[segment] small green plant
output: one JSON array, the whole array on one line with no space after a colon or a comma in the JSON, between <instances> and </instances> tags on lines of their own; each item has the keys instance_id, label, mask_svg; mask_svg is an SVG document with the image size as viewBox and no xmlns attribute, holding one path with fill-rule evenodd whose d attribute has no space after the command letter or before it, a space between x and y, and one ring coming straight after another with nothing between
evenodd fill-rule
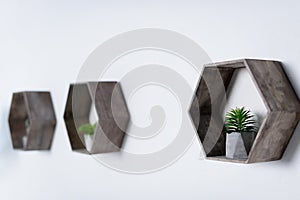
<instances>
[{"instance_id":1,"label":"small green plant","mask_svg":"<svg viewBox=\"0 0 300 200\"><path fill-rule=\"evenodd\" d=\"M232 109L226 114L225 121L225 126L227 133L238 132L242 133L243 132L255 132L257 131L256 122L253 118L255 116L251 114L250 110L247 110L243 107L239 108Z\"/></svg>"},{"instance_id":2,"label":"small green plant","mask_svg":"<svg viewBox=\"0 0 300 200\"><path fill-rule=\"evenodd\" d=\"M96 122L95 124L87 123L88 124L84 124L79 127L78 130L80 133L83 133L87 135L93 135L95 131L96 127Z\"/></svg>"},{"instance_id":3,"label":"small green plant","mask_svg":"<svg viewBox=\"0 0 300 200\"><path fill-rule=\"evenodd\" d=\"M30 128L30 120L28 118L24 120L26 121L23 123L25 123L26 133L28 133Z\"/></svg>"}]
</instances>

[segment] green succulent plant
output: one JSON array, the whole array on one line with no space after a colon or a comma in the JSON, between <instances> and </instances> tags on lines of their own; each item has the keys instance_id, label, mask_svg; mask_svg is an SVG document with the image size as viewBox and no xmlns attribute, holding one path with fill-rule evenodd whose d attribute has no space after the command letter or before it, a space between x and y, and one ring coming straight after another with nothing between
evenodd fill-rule
<instances>
[{"instance_id":1,"label":"green succulent plant","mask_svg":"<svg viewBox=\"0 0 300 200\"><path fill-rule=\"evenodd\" d=\"M30 128L30 120L28 118L24 120L26 121L23 123L25 123L26 133L28 133Z\"/></svg>"},{"instance_id":2,"label":"green succulent plant","mask_svg":"<svg viewBox=\"0 0 300 200\"><path fill-rule=\"evenodd\" d=\"M227 113L225 119L225 128L227 132L227 133L238 132L242 133L243 132L255 132L257 131L256 122L253 118L255 116L251 114L250 110L247 110L243 107L239 108L232 109L228 112Z\"/></svg>"},{"instance_id":3,"label":"green succulent plant","mask_svg":"<svg viewBox=\"0 0 300 200\"><path fill-rule=\"evenodd\" d=\"M89 135L93 135L95 131L96 127L96 123L92 124L90 123L85 124L81 125L78 129L78 132L83 133Z\"/></svg>"}]
</instances>

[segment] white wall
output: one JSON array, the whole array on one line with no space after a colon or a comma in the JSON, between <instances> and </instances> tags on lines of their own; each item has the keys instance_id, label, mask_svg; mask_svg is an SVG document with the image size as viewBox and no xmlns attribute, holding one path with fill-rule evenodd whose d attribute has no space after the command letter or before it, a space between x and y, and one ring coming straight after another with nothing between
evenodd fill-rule
<instances>
[{"instance_id":1,"label":"white wall","mask_svg":"<svg viewBox=\"0 0 300 200\"><path fill-rule=\"evenodd\" d=\"M115 171L102 165L91 157L71 151L62 117L67 94L68 84L75 81L80 68L87 57L98 45L117 34L139 28L152 27L173 30L189 37L201 45L213 61L218 61L246 57L274 59L283 61L288 75L298 94L300 94L300 79L296 77L300 72L300 26L299 1L290 0L278 2L253 0L245 2L239 1L177 1L78 1L34 1L0 0L0 123L0 200L29 199L33 200L44 199L126 199L242 199L246 200L261 199L299 199L300 192L298 188L300 177L300 136L298 127L282 160L277 162L246 165L232 164L201 160L201 149L197 140L177 162L167 168L150 174L134 175ZM51 90L58 122L51 152L26 152L13 150L11 143L7 121L12 92L24 90ZM143 109L138 99L146 98L145 92L128 102L135 122L142 126L149 123L149 112L135 109L133 103ZM151 144L145 149L135 141L135 145L124 144L129 151L151 151ZM255 95L250 100L257 112L264 112L261 102L256 100ZM165 110L173 121L179 112L176 108ZM198 74L190 75L192 84L196 85ZM162 101L169 101L167 96L162 96ZM110 77L117 78L119 71L115 71L116 75ZM172 139L166 135L165 140Z\"/></svg>"}]
</instances>

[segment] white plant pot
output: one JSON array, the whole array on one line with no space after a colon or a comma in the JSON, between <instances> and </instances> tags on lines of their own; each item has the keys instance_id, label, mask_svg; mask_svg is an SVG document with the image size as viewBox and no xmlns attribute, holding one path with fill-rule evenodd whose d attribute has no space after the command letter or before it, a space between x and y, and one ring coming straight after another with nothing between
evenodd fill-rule
<instances>
[{"instance_id":1,"label":"white plant pot","mask_svg":"<svg viewBox=\"0 0 300 200\"><path fill-rule=\"evenodd\" d=\"M84 134L84 138L87 151L91 151L93 144L93 137L95 136L91 135Z\"/></svg>"},{"instance_id":2,"label":"white plant pot","mask_svg":"<svg viewBox=\"0 0 300 200\"><path fill-rule=\"evenodd\" d=\"M28 138L27 136L23 136L22 138L23 148L26 148L27 144Z\"/></svg>"},{"instance_id":3,"label":"white plant pot","mask_svg":"<svg viewBox=\"0 0 300 200\"><path fill-rule=\"evenodd\" d=\"M226 157L233 159L247 159L248 156L241 133L235 132L231 133L227 133L226 140Z\"/></svg>"}]
</instances>

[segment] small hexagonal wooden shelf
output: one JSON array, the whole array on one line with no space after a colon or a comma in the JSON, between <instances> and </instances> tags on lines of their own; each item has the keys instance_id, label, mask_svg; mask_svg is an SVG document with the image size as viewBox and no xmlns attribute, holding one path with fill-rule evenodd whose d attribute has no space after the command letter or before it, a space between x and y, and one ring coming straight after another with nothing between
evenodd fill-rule
<instances>
[{"instance_id":1,"label":"small hexagonal wooden shelf","mask_svg":"<svg viewBox=\"0 0 300 200\"><path fill-rule=\"evenodd\" d=\"M119 151L122 145L125 132L124 132L127 128L130 117L120 84L117 82L89 82L85 83L71 84L69 90L64 116L64 118L71 146L73 151L90 154L95 154ZM94 104L98 119L93 139L93 144L90 151L88 151L85 144L84 133L79 133L78 128L82 125L90 122L89 118L91 110L92 104Z\"/></svg>"},{"instance_id":2,"label":"small hexagonal wooden shelf","mask_svg":"<svg viewBox=\"0 0 300 200\"><path fill-rule=\"evenodd\" d=\"M246 59L237 60L208 64L204 66L200 81L190 109L190 115L197 130L199 138L202 144L207 159L244 163L251 163L278 160L282 158L283 154L296 127L300 118L300 105L299 100L280 62L268 60ZM230 159L225 157L225 150L226 136L222 114L225 108L226 96L230 89L229 85L234 74L235 70L241 68L246 68L255 84L263 100L268 111L259 130L249 154L248 159L244 160L238 160Z\"/></svg>"},{"instance_id":3,"label":"small hexagonal wooden shelf","mask_svg":"<svg viewBox=\"0 0 300 200\"><path fill-rule=\"evenodd\" d=\"M50 150L54 134L56 123L56 119L53 105L51 97L50 92L20 92L18 93L14 93L12 99L9 117L9 123L11 134L12 141L14 149L35 150Z\"/></svg>"}]
</instances>

